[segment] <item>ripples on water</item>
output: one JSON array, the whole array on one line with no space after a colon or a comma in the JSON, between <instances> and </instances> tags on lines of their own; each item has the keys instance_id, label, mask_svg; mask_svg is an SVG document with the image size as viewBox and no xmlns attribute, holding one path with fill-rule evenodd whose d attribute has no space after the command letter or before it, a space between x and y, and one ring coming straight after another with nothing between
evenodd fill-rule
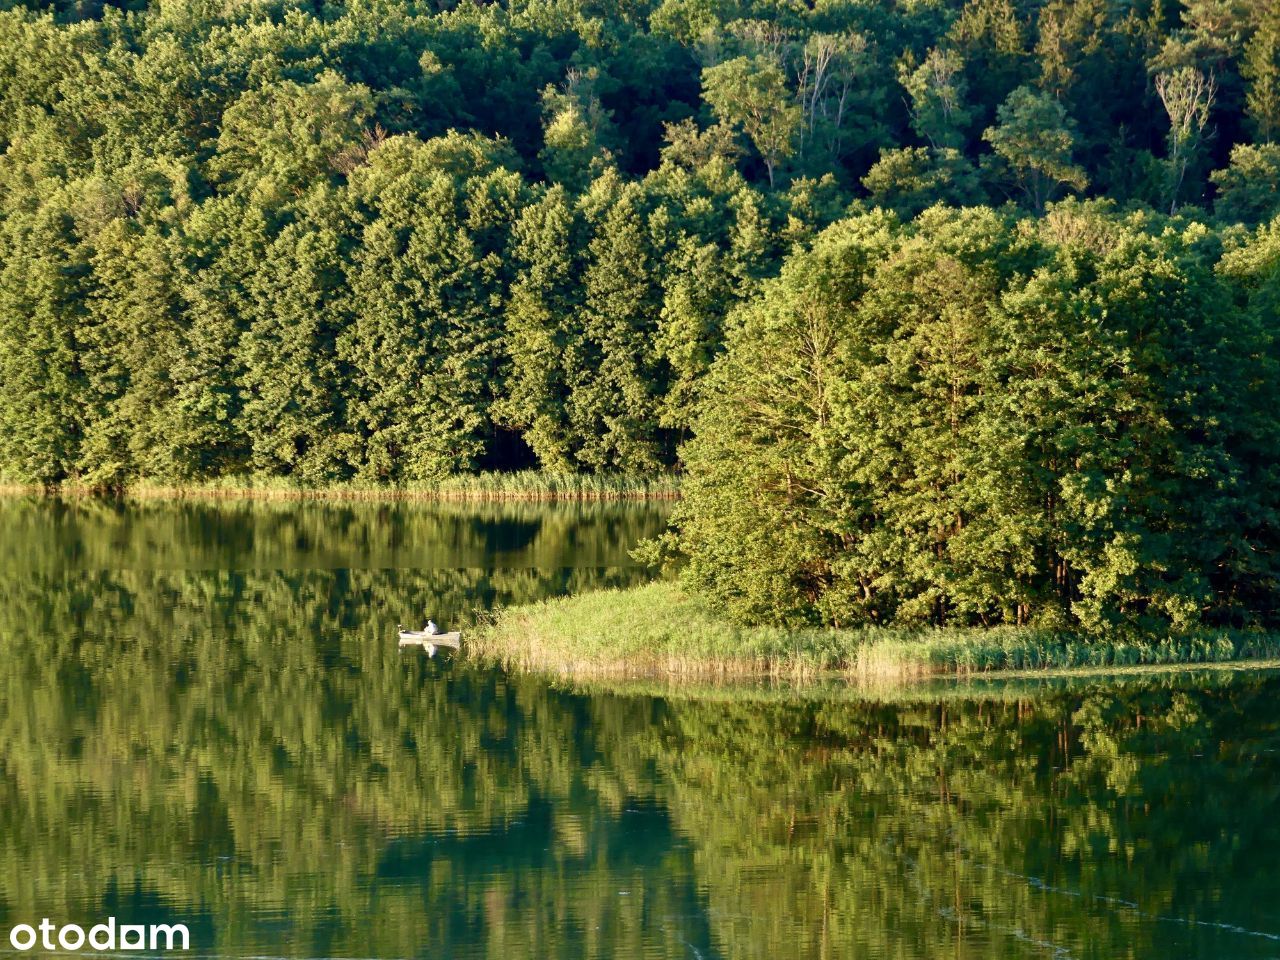
<instances>
[{"instance_id":1,"label":"ripples on water","mask_svg":"<svg viewBox=\"0 0 1280 960\"><path fill-rule=\"evenodd\" d=\"M187 922L197 957L701 958L1273 957L1280 954L1280 911L1274 865L1280 857L1280 677L1226 672L1154 675L1117 681L953 684L880 691L571 689L397 650L393 626L428 613L455 624L483 606L641 578L626 549L662 526L661 510L642 507L460 508L419 505L234 504L137 506L9 500L0 510L0 929L46 916L65 922Z\"/></svg>"}]
</instances>

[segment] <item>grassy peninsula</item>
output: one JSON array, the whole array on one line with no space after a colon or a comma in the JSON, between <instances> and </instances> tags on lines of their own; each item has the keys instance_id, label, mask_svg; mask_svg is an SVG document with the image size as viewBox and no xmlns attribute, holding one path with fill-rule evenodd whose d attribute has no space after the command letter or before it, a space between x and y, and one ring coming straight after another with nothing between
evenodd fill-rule
<instances>
[{"instance_id":1,"label":"grassy peninsula","mask_svg":"<svg viewBox=\"0 0 1280 960\"><path fill-rule=\"evenodd\" d=\"M1066 670L1273 660L1280 657L1280 635L1270 632L1204 629L1145 640L1104 640L1030 628L1000 627L984 630L965 627L916 629L871 627L849 629L740 626L722 618L674 582L661 581L639 587L596 591L502 609L485 620L468 638L470 654L518 669L583 679L649 676L692 680L757 676L811 678L832 672L869 680L904 680L1005 671Z\"/></svg>"}]
</instances>

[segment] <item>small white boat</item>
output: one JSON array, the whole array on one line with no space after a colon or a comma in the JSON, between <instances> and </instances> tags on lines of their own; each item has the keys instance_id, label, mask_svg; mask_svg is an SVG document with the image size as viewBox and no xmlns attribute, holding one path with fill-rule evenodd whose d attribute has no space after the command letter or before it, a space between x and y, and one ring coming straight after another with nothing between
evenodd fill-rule
<instances>
[{"instance_id":1,"label":"small white boat","mask_svg":"<svg viewBox=\"0 0 1280 960\"><path fill-rule=\"evenodd\" d=\"M425 650L429 656L433 656L437 649L443 647L454 649L460 648L461 633L457 631L451 632L434 632L405 630L401 624L398 628L399 645L403 647L410 646L418 646Z\"/></svg>"}]
</instances>

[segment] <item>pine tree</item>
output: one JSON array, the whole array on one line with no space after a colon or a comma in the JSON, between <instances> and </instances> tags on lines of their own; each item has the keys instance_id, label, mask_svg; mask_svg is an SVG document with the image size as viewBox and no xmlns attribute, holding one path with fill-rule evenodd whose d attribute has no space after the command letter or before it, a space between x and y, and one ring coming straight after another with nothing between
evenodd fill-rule
<instances>
[{"instance_id":1,"label":"pine tree","mask_svg":"<svg viewBox=\"0 0 1280 960\"><path fill-rule=\"evenodd\" d=\"M244 397L242 418L253 470L263 474L289 476L306 483L319 484L347 479L353 473L349 463L358 456L359 438L350 431L347 421L351 376L347 365L338 355L337 340L348 322L344 283L344 266L349 240L342 235L348 228L332 193L324 190L309 198L311 207L303 218L285 228L266 250L264 260L247 284L252 299L248 325L236 351Z\"/></svg>"},{"instance_id":2,"label":"pine tree","mask_svg":"<svg viewBox=\"0 0 1280 960\"><path fill-rule=\"evenodd\" d=\"M569 396L567 407L580 462L592 469L654 470L670 462L673 452L659 427L660 404L666 383L665 365L652 349L661 310L660 290L656 282L655 260L647 230L641 190L636 184L623 184L612 171L596 181L581 203L592 234L588 244L581 318L581 347L567 355Z\"/></svg>"},{"instance_id":3,"label":"pine tree","mask_svg":"<svg viewBox=\"0 0 1280 960\"><path fill-rule=\"evenodd\" d=\"M1245 48L1242 73L1248 83L1246 111L1254 127L1258 143L1273 143L1280 139L1280 9L1263 3L1257 30Z\"/></svg>"},{"instance_id":4,"label":"pine tree","mask_svg":"<svg viewBox=\"0 0 1280 960\"><path fill-rule=\"evenodd\" d=\"M574 439L566 410L569 394L569 359L581 354L580 319L583 295L577 251L582 248L581 229L572 203L563 187L556 186L524 210L513 231L513 262L515 275L505 312L506 348L510 361L505 394L495 407L502 420L520 430L543 467L561 472L576 466Z\"/></svg>"},{"instance_id":5,"label":"pine tree","mask_svg":"<svg viewBox=\"0 0 1280 960\"><path fill-rule=\"evenodd\" d=\"M6 216L2 226L5 255L0 266L0 473L12 481L49 484L75 477L84 420L86 385L80 361L78 330L87 299L89 267L62 198L54 198L36 211Z\"/></svg>"}]
</instances>

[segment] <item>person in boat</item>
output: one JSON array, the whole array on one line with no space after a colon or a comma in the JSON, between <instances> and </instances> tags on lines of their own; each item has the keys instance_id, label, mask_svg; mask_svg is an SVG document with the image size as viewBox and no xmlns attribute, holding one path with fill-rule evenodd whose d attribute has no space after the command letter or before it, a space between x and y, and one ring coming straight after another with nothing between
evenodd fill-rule
<instances>
[{"instance_id":1,"label":"person in boat","mask_svg":"<svg viewBox=\"0 0 1280 960\"><path fill-rule=\"evenodd\" d=\"M428 619L425 629L425 633L429 635L436 635L440 633L440 629L439 628L432 619Z\"/></svg>"}]
</instances>

